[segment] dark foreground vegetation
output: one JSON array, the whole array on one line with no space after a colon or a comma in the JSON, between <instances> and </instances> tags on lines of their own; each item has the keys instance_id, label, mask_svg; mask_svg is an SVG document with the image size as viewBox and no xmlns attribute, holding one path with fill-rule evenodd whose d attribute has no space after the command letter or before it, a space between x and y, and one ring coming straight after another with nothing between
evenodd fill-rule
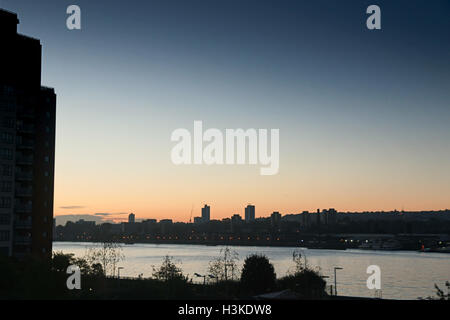
<instances>
[{"instance_id":1,"label":"dark foreground vegetation","mask_svg":"<svg viewBox=\"0 0 450 320\"><path fill-rule=\"evenodd\" d=\"M293 272L288 276L277 279L273 266L265 256L253 255L246 258L242 272L238 272L236 265L235 256L231 250L225 248L220 257L210 263L208 276L204 276L202 283L194 283L192 278L183 274L172 258L166 256L159 267L153 267L153 275L149 278L139 278L135 279L119 278L115 275L108 274L107 270L111 270L120 259L120 255L113 249L82 258L75 258L73 254L54 253L52 259L47 261L39 261L31 258L26 261L18 261L4 257L0 258L0 299L186 299L190 300L201 299L259 299L258 295L276 292L290 289L291 297L307 299L321 299L328 296L325 292L326 284L319 272L314 271L301 261L301 257L297 256ZM79 267L81 288L69 290L67 285L68 279L72 274L66 271L71 264Z\"/></svg>"},{"instance_id":2,"label":"dark foreground vegetation","mask_svg":"<svg viewBox=\"0 0 450 320\"><path fill-rule=\"evenodd\" d=\"M193 276L203 278L203 283L194 283L192 277L184 274L171 257L166 256L159 267L153 267L153 275L148 278L120 278L115 275L116 265L123 258L120 253L120 248L106 244L99 248L91 251L84 258L77 258L72 254L65 254L56 251L50 260L44 261L31 258L25 261L17 261L11 258L0 257L0 299L35 299L44 300L48 299L69 300L77 299L92 300L128 299L177 300L252 299L313 299L317 300L330 298L326 291L326 283L319 271L308 266L306 258L299 252L293 254L293 266L287 276L277 279L273 266L266 256L255 254L246 257L242 270L238 270L236 263L236 254L227 248L222 250L220 256L209 264L208 274L203 276L197 274ZM72 273L67 272L69 266L78 266L80 273L80 288L69 289L68 284L71 280ZM428 299L449 300L450 283L446 282L447 292L437 287L437 297Z\"/></svg>"}]
</instances>

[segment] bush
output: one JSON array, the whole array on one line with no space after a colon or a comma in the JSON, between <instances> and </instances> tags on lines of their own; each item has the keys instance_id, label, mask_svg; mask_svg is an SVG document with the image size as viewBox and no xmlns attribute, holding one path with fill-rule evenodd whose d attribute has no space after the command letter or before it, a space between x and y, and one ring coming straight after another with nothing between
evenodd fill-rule
<instances>
[{"instance_id":1,"label":"bush","mask_svg":"<svg viewBox=\"0 0 450 320\"><path fill-rule=\"evenodd\" d=\"M241 277L241 282L242 290L251 294L260 294L265 293L275 288L276 276L273 265L271 264L266 256L262 255L253 254L246 258L244 264Z\"/></svg>"},{"instance_id":2,"label":"bush","mask_svg":"<svg viewBox=\"0 0 450 320\"><path fill-rule=\"evenodd\" d=\"M319 273L311 269L306 268L299 271L294 274L286 276L278 280L278 286L280 290L289 289L299 294L302 298L309 299L316 299L324 297L326 295L325 291L326 283L323 279Z\"/></svg>"}]
</instances>

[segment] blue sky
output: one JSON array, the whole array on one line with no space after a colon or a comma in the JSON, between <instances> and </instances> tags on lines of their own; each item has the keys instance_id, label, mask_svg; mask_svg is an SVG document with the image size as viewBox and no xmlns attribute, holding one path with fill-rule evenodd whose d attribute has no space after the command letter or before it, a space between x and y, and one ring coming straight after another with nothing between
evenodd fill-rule
<instances>
[{"instance_id":1,"label":"blue sky","mask_svg":"<svg viewBox=\"0 0 450 320\"><path fill-rule=\"evenodd\" d=\"M441 209L449 206L450 180L450 103L450 1L258 1L254 0L124 1L43 1L1 0L0 7L19 13L21 33L41 39L43 46L43 85L55 87L58 96L55 209L56 214L70 213L60 207L80 206L79 213L136 211L140 216L181 217L180 210L189 211L192 203L210 202L219 216L227 216L243 208L248 200L261 208L260 215L267 215L273 210L286 212L328 206L343 210L397 209L403 206L412 209ZM220 128L280 128L280 175L264 179L257 176L257 168L210 168L174 167L170 161L170 132L179 127L192 128L193 120L203 120L205 126ZM68 31L65 25L66 7L72 4L80 5L82 13L82 31ZM381 7L382 30L367 31L365 9L373 3ZM254 181L259 187L249 187L246 181ZM178 200L168 203L175 193Z\"/></svg>"}]
</instances>

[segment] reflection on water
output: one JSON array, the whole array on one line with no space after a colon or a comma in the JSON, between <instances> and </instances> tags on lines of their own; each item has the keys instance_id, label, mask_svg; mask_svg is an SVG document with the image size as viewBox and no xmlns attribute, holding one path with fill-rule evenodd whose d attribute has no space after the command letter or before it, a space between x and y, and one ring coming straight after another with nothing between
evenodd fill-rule
<instances>
[{"instance_id":1,"label":"reflection on water","mask_svg":"<svg viewBox=\"0 0 450 320\"><path fill-rule=\"evenodd\" d=\"M323 275L330 277L326 279L329 285L334 283L334 276L333 267L340 266L343 270L337 270L337 281L338 295L373 297L374 292L366 288L366 281L368 277L366 270L369 265L378 265L381 269L382 294L383 298L398 299L413 299L435 295L434 283L438 284L442 289L446 280L450 280L450 254L428 253L398 251L394 252L380 251L346 250L325 250L303 249L309 266L319 268ZM121 271L121 275L135 277L142 273L145 278L152 275L152 266L159 266L165 255L173 256L175 260L179 262L184 273L191 276L196 272L202 274L206 273L209 261L218 256L222 246L178 245L135 244L122 246L125 260L119 264L125 268ZM299 248L271 247L245 247L231 246L239 255L239 266L242 266L244 258L251 253L265 254L274 265L278 277L285 275L293 266L292 253ZM73 253L77 256L84 256L87 247L94 245L90 243L64 242L53 242L53 250L68 253Z\"/></svg>"}]
</instances>

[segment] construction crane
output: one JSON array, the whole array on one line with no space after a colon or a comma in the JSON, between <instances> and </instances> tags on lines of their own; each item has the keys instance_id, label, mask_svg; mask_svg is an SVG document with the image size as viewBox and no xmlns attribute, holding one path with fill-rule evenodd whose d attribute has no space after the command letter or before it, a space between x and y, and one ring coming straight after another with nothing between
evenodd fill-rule
<instances>
[{"instance_id":1,"label":"construction crane","mask_svg":"<svg viewBox=\"0 0 450 320\"><path fill-rule=\"evenodd\" d=\"M189 223L192 223L192 217L193 209L194 207L192 203L192 205L190 215Z\"/></svg>"}]
</instances>

